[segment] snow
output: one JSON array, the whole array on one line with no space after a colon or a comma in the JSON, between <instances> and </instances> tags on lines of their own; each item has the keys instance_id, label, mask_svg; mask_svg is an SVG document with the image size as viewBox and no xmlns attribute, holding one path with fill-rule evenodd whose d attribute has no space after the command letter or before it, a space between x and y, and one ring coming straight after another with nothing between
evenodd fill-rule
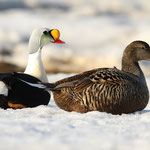
<instances>
[{"instance_id":1,"label":"snow","mask_svg":"<svg viewBox=\"0 0 150 150\"><path fill-rule=\"evenodd\" d=\"M0 54L0 61L7 61L25 67L27 63L28 55L28 43L29 37L33 29L38 27L57 28L61 31L60 39L67 43L63 45L57 45L51 44L43 48L43 54L44 65L47 70L56 70L68 72L78 72L99 67L111 67L116 66L120 68L122 52L129 43L135 40L144 40L150 44L150 33L149 35L150 20L149 16L150 10L149 0L116 0L112 1L108 0L25 0L0 0L0 51L5 50L9 51L13 54L9 56L4 56ZM0 109L0 150L43 150L47 149L54 150L142 150L150 150L150 118L150 104L142 111L131 114L115 115L95 111L83 114L72 112L66 112L58 108L55 104L52 98L48 106L39 106L35 108L29 108L18 110L6 110ZM142 69L146 75L147 83L150 90L150 73L149 68L150 62L141 62ZM59 74L48 75L50 83L72 74Z\"/></svg>"},{"instance_id":2,"label":"snow","mask_svg":"<svg viewBox=\"0 0 150 150\"><path fill-rule=\"evenodd\" d=\"M40 106L33 108L27 108L18 110L14 110L10 109L6 110L0 109L0 149L5 150L13 150L17 149L24 150L43 150L47 149L64 150L84 150L82 149L91 150L128 150L149 150L150 144L150 136L149 132L150 128L150 118L149 120L150 112L150 104L142 111L129 114L117 115L113 115L96 111L85 113L87 114L82 114L74 112L67 112L60 109L55 105L53 98L52 98L48 106ZM71 75L63 74L54 74L48 76L50 81L57 80ZM147 76L148 85L150 82L150 78Z\"/></svg>"}]
</instances>

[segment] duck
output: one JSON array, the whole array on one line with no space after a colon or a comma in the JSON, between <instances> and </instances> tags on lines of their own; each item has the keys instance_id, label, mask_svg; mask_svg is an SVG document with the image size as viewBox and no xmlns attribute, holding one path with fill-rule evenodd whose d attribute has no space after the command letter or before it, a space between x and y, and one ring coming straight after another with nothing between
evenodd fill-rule
<instances>
[{"instance_id":1,"label":"duck","mask_svg":"<svg viewBox=\"0 0 150 150\"><path fill-rule=\"evenodd\" d=\"M99 68L91 70L66 78L65 78L53 83L45 83L41 82L41 84L45 86L45 89L52 91L54 98L56 104L62 109L69 112L73 111L81 113L86 113L92 111L97 111L109 113L116 115L127 114L132 113L143 110L147 106L149 99L149 93L145 77L139 65L139 61L144 60L150 61L150 47L146 42L138 40L140 41L134 41L128 45L125 49L123 53L122 60L122 66L121 71L115 67L111 68Z\"/></svg>"},{"instance_id":2,"label":"duck","mask_svg":"<svg viewBox=\"0 0 150 150\"><path fill-rule=\"evenodd\" d=\"M6 109L10 108L15 109L34 107L41 105L48 105L49 102L51 97L50 92L44 89L40 88L40 84L38 87L38 82L48 82L48 80L44 66L42 62L41 53L43 47L49 43L54 43L63 44L64 42L59 39L60 35L60 33L58 29L39 28L35 29L34 29L30 37L28 49L29 49L29 56L27 66L24 72L24 73L17 72L7 73L0 73L0 108Z\"/></svg>"}]
</instances>

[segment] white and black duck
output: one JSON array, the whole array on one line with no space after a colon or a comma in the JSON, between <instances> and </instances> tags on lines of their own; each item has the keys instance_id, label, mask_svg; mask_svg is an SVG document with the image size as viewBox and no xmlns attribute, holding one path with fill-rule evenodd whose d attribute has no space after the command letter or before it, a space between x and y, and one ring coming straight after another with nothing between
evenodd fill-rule
<instances>
[{"instance_id":1,"label":"white and black duck","mask_svg":"<svg viewBox=\"0 0 150 150\"><path fill-rule=\"evenodd\" d=\"M60 34L58 30L56 29L52 29L52 30L45 28L41 28L39 29L35 29L32 33L29 42L29 54L28 63L24 73L1 73L0 76L0 107L5 109L10 108L15 108L13 109L31 107L35 107L39 105L46 105L49 103L50 97L50 93L47 91L38 87L36 84L41 81L46 82L48 81L46 73L42 62L41 55L41 51L44 45L45 45L51 42L52 43L57 43L61 44L64 43L59 38Z\"/></svg>"}]
</instances>

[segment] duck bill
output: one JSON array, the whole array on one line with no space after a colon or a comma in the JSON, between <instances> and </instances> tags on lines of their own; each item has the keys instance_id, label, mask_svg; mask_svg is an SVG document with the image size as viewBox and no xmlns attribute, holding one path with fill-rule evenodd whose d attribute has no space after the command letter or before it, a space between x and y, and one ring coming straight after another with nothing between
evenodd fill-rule
<instances>
[{"instance_id":1,"label":"duck bill","mask_svg":"<svg viewBox=\"0 0 150 150\"><path fill-rule=\"evenodd\" d=\"M66 42L64 42L59 39L57 40L56 40L52 43L64 44Z\"/></svg>"}]
</instances>

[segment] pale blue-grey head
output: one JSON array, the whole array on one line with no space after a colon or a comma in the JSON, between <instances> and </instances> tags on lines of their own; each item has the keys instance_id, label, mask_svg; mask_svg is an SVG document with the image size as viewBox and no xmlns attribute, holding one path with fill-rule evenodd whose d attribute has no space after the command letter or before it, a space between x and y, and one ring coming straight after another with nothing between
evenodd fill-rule
<instances>
[{"instance_id":1,"label":"pale blue-grey head","mask_svg":"<svg viewBox=\"0 0 150 150\"><path fill-rule=\"evenodd\" d=\"M54 43L63 44L64 42L59 39L60 35L60 33L58 29L54 29L42 28L36 28L38 29L34 29L30 37L29 44L29 54L31 54L35 53L41 49L43 49L41 48L49 43Z\"/></svg>"}]
</instances>

